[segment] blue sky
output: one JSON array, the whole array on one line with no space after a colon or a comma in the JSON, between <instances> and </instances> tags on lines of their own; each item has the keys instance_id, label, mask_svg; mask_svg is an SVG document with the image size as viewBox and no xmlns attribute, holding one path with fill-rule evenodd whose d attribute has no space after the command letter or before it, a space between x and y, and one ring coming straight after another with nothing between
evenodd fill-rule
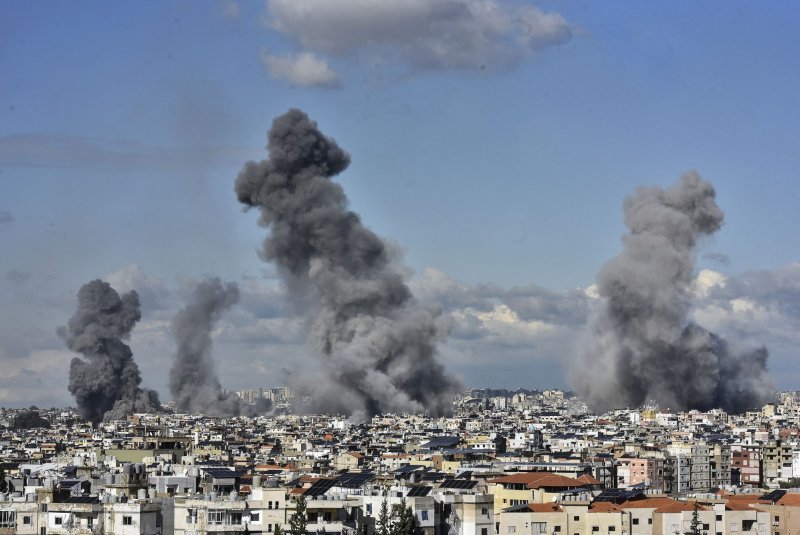
<instances>
[{"instance_id":1,"label":"blue sky","mask_svg":"<svg viewBox=\"0 0 800 535\"><path fill-rule=\"evenodd\" d=\"M700 295L693 316L741 343L767 343L780 387L800 388L800 375L794 370L800 314L790 302L800 287L798 248L799 131L800 7L792 3L721 2L493 2L482 0L341 3L319 0L228 2L2 2L0 12L0 303L0 405L67 404L66 375L71 356L54 333L70 317L79 285L99 276L143 294L144 317L131 340L146 383L168 396L163 370L173 350L167 326L194 281L210 274L238 282L249 296L219 331L216 349L222 382L232 388L279 385L295 357L307 355L301 328L286 306L273 271L254 254L264 236L253 213L242 213L233 193L233 181L244 160L263 158L270 120L292 106L303 109L352 156L352 166L338 179L366 225L404 249L412 286L422 298L439 301L455 319L452 337L442 348L442 361L468 384L495 386L568 386L566 371L586 313L550 313L548 307L519 305L519 295L556 304L557 311L591 308L576 296L591 286L600 267L620 250L623 198L640 185L669 185L690 168L715 184L727 222L698 252L698 271L707 270L705 280L729 280L725 290Z\"/></svg>"}]
</instances>

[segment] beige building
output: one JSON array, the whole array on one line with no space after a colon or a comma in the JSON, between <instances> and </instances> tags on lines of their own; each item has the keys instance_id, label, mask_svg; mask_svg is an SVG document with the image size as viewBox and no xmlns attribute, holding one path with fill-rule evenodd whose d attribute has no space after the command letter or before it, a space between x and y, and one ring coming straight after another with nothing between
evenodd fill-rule
<instances>
[{"instance_id":1,"label":"beige building","mask_svg":"<svg viewBox=\"0 0 800 535\"><path fill-rule=\"evenodd\" d=\"M584 481L547 472L521 472L488 481L488 492L494 496L494 509L498 512L510 507L532 503L545 503L555 501L564 491L586 487Z\"/></svg>"},{"instance_id":2,"label":"beige building","mask_svg":"<svg viewBox=\"0 0 800 535\"><path fill-rule=\"evenodd\" d=\"M499 514L495 529L495 535L623 535L629 534L630 514L614 504L602 502L593 504L586 502L566 502L552 503L531 503L508 509Z\"/></svg>"}]
</instances>

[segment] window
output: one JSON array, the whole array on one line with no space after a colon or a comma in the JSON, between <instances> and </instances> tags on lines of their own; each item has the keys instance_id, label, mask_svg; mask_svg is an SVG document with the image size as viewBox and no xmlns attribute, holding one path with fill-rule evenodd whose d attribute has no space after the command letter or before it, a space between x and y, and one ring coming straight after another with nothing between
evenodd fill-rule
<instances>
[{"instance_id":1,"label":"window","mask_svg":"<svg viewBox=\"0 0 800 535\"><path fill-rule=\"evenodd\" d=\"M229 524L234 525L240 525L242 522L242 513L240 512L231 512L229 518Z\"/></svg>"},{"instance_id":2,"label":"window","mask_svg":"<svg viewBox=\"0 0 800 535\"><path fill-rule=\"evenodd\" d=\"M260 512L251 512L250 517L250 521L253 522L260 522Z\"/></svg>"},{"instance_id":3,"label":"window","mask_svg":"<svg viewBox=\"0 0 800 535\"><path fill-rule=\"evenodd\" d=\"M62 525L63 521L63 518L59 516L60 517L55 517L54 521L55 525Z\"/></svg>"},{"instance_id":4,"label":"window","mask_svg":"<svg viewBox=\"0 0 800 535\"><path fill-rule=\"evenodd\" d=\"M132 517L127 515L123 516L123 525L132 525Z\"/></svg>"},{"instance_id":5,"label":"window","mask_svg":"<svg viewBox=\"0 0 800 535\"><path fill-rule=\"evenodd\" d=\"M26 525L31 525L32 523L32 517L28 515L27 515L23 517L23 524Z\"/></svg>"},{"instance_id":6,"label":"window","mask_svg":"<svg viewBox=\"0 0 800 535\"><path fill-rule=\"evenodd\" d=\"M701 525L703 530L708 530L709 528L709 524L705 523Z\"/></svg>"},{"instance_id":7,"label":"window","mask_svg":"<svg viewBox=\"0 0 800 535\"><path fill-rule=\"evenodd\" d=\"M775 517L774 515L774 521L775 523L779 523L780 521L780 516L776 515Z\"/></svg>"},{"instance_id":8,"label":"window","mask_svg":"<svg viewBox=\"0 0 800 535\"><path fill-rule=\"evenodd\" d=\"M372 505L373 504L370 503L366 504L366 511L367 515L371 515L372 513Z\"/></svg>"},{"instance_id":9,"label":"window","mask_svg":"<svg viewBox=\"0 0 800 535\"><path fill-rule=\"evenodd\" d=\"M48 510L48 504L46 503L42 504L41 505L41 511L43 512L47 512Z\"/></svg>"},{"instance_id":10,"label":"window","mask_svg":"<svg viewBox=\"0 0 800 535\"><path fill-rule=\"evenodd\" d=\"M574 516L573 519L573 521L577 521L575 522L579 521L579 516Z\"/></svg>"},{"instance_id":11,"label":"window","mask_svg":"<svg viewBox=\"0 0 800 535\"><path fill-rule=\"evenodd\" d=\"M633 518L632 521L632 525L638 525L639 523L639 519L637 518Z\"/></svg>"},{"instance_id":12,"label":"window","mask_svg":"<svg viewBox=\"0 0 800 535\"><path fill-rule=\"evenodd\" d=\"M88 528L92 528L93 526L94 517L90 517L87 517L87 526Z\"/></svg>"},{"instance_id":13,"label":"window","mask_svg":"<svg viewBox=\"0 0 800 535\"><path fill-rule=\"evenodd\" d=\"M648 525L652 525L653 521L652 517L648 518Z\"/></svg>"},{"instance_id":14,"label":"window","mask_svg":"<svg viewBox=\"0 0 800 535\"><path fill-rule=\"evenodd\" d=\"M268 530L266 531L271 532L273 531L273 524L268 524Z\"/></svg>"},{"instance_id":15,"label":"window","mask_svg":"<svg viewBox=\"0 0 800 535\"><path fill-rule=\"evenodd\" d=\"M7 528L16 528L16 511L10 510L2 510L0 513L0 527ZM28 516L24 518L29 518Z\"/></svg>"},{"instance_id":16,"label":"window","mask_svg":"<svg viewBox=\"0 0 800 535\"><path fill-rule=\"evenodd\" d=\"M722 521L722 515L716 515L716 521Z\"/></svg>"},{"instance_id":17,"label":"window","mask_svg":"<svg viewBox=\"0 0 800 535\"><path fill-rule=\"evenodd\" d=\"M592 533L598 533L599 531L599 526L592 526Z\"/></svg>"},{"instance_id":18,"label":"window","mask_svg":"<svg viewBox=\"0 0 800 535\"><path fill-rule=\"evenodd\" d=\"M553 531L556 532L560 532L561 530L561 526L559 525L555 526L554 525Z\"/></svg>"},{"instance_id":19,"label":"window","mask_svg":"<svg viewBox=\"0 0 800 535\"><path fill-rule=\"evenodd\" d=\"M755 522L755 520L742 520L742 531L751 531Z\"/></svg>"},{"instance_id":20,"label":"window","mask_svg":"<svg viewBox=\"0 0 800 535\"><path fill-rule=\"evenodd\" d=\"M208 524L223 524L224 520L225 512L222 510L208 510Z\"/></svg>"},{"instance_id":21,"label":"window","mask_svg":"<svg viewBox=\"0 0 800 535\"><path fill-rule=\"evenodd\" d=\"M427 521L429 518L428 514L428 510L422 510L421 513L421 518L423 521Z\"/></svg>"},{"instance_id":22,"label":"window","mask_svg":"<svg viewBox=\"0 0 800 535\"><path fill-rule=\"evenodd\" d=\"M481 528L481 535L488 535L488 528Z\"/></svg>"},{"instance_id":23,"label":"window","mask_svg":"<svg viewBox=\"0 0 800 535\"><path fill-rule=\"evenodd\" d=\"M272 501L268 501L268 509L272 509L273 507L273 503Z\"/></svg>"},{"instance_id":24,"label":"window","mask_svg":"<svg viewBox=\"0 0 800 535\"><path fill-rule=\"evenodd\" d=\"M608 529L609 532L615 532L616 528L615 526L609 526Z\"/></svg>"},{"instance_id":25,"label":"window","mask_svg":"<svg viewBox=\"0 0 800 535\"><path fill-rule=\"evenodd\" d=\"M481 510L481 514L483 515L487 515L488 517L488 508L482 508Z\"/></svg>"},{"instance_id":26,"label":"window","mask_svg":"<svg viewBox=\"0 0 800 535\"><path fill-rule=\"evenodd\" d=\"M197 523L197 509L195 508L188 508L187 511L187 515L186 520L187 524L192 524Z\"/></svg>"}]
</instances>

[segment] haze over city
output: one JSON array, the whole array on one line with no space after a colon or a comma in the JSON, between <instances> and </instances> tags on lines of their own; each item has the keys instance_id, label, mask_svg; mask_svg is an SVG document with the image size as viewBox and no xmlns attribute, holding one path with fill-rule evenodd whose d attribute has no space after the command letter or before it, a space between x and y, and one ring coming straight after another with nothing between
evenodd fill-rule
<instances>
[{"instance_id":1,"label":"haze over city","mask_svg":"<svg viewBox=\"0 0 800 535\"><path fill-rule=\"evenodd\" d=\"M342 187L347 204L385 249L387 261L368 265L374 283L393 297L406 286L414 297L412 314L405 299L380 300L379 312L428 334L413 352L435 372L438 383L488 387L584 387L600 405L642 401L634 394L615 401L574 375L575 362L587 363L601 353L588 330L612 331L622 347L653 345L652 338L621 333L614 307L604 310L604 282L660 265L622 236L655 227L655 219L629 214L630 203L675 207L675 197L701 199L710 214L675 245L680 271L647 284L668 288L672 326L711 341L726 339L736 372L757 382L731 381L737 392L799 388L800 326L797 192L800 157L794 147L800 121L797 93L800 8L791 4L675 3L667 5L481 1L344 3L333 9L320 0L251 2L81 3L6 2L0 6L0 246L0 406L71 406L70 361L88 347L81 338L78 290L92 279L104 279L121 295L138 291L141 319L128 321L114 335L127 340L142 378L140 398L153 389L168 401L172 360L194 364L213 354L212 392L287 384L303 374L329 376L315 346L322 339L335 346L341 323L325 321L339 295L317 280L306 285L324 297L310 309L291 264L270 258L276 219L291 218L241 183L271 176L243 171L244 162L267 160L282 173L281 160L265 151L267 130L286 121L333 140L350 158L312 161ZM213 277L236 284L216 310L204 309L202 291ZM390 409L343 374L330 380L357 392L352 410ZM201 333L181 331L178 317L192 324L202 318ZM728 391L722 387L707 403L727 403ZM641 377L627 377L625 384L646 393ZM414 408L422 393L413 393L399 409ZM314 310L315 338L309 340L309 310ZM612 343L602 362L618 362ZM761 381L765 346L770 377ZM268 230L258 226L259 215L272 217ZM287 109L307 114L313 128ZM662 309L642 312L658 322Z\"/></svg>"}]
</instances>

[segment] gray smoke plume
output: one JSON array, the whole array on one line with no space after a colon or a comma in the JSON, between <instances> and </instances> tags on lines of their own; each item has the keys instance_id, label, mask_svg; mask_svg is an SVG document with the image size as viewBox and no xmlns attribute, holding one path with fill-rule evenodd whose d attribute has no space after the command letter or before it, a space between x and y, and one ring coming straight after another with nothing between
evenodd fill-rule
<instances>
[{"instance_id":1,"label":"gray smoke plume","mask_svg":"<svg viewBox=\"0 0 800 535\"><path fill-rule=\"evenodd\" d=\"M775 396L776 387L766 370L767 350L738 351L720 337L688 321L695 262L694 251L697 239L715 233L722 225L723 213L716 203L714 186L693 172L683 175L678 183L666 190L659 188L642 188L625 200L625 222L631 231L623 237L624 248L621 254L609 262L598 275L598 291L604 302L590 322L591 340L578 360L573 374L576 389L597 411L625 407L636 407L651 400L677 410L721 408L736 413L764 404Z\"/></svg>"},{"instance_id":2,"label":"gray smoke plume","mask_svg":"<svg viewBox=\"0 0 800 535\"><path fill-rule=\"evenodd\" d=\"M382 412L426 412L432 415L448 414L457 383L437 361L435 344L441 333L437 325L438 312L425 309L415 301L403 277L403 268L380 238L362 224L358 215L347 209L347 199L341 186L329 179L348 167L351 158L332 139L324 136L302 111L293 109L274 120L268 139L269 160L248 162L237 178L235 188L239 202L261 210L260 224L271 229L261 252L262 259L275 263L295 304L307 312L312 323L312 338L318 351L325 356L331 384L317 384L314 393L316 401L332 411L341 410L360 418Z\"/></svg>"},{"instance_id":3,"label":"gray smoke plume","mask_svg":"<svg viewBox=\"0 0 800 535\"><path fill-rule=\"evenodd\" d=\"M172 322L172 333L178 345L175 361L170 371L170 390L179 412L190 413L201 413L208 416L227 417L251 412L249 406L243 406L237 396L226 394L222 388L216 373L214 361L211 356L212 341L211 332L223 313L239 301L239 289L235 283L223 284L219 278L213 278L200 282L194 289L191 302L177 313Z\"/></svg>"},{"instance_id":4,"label":"gray smoke plume","mask_svg":"<svg viewBox=\"0 0 800 535\"><path fill-rule=\"evenodd\" d=\"M141 317L138 294L133 290L121 296L105 281L94 280L82 286L78 294L78 308L66 326L59 329L59 333L71 350L83 355L84 359L76 357L71 360L69 390L75 397L81 415L94 422L122 418L133 413L154 412L161 410L157 392L140 388L141 378L138 367L133 360L131 349L123 340L127 340L133 327Z\"/></svg>"}]
</instances>

